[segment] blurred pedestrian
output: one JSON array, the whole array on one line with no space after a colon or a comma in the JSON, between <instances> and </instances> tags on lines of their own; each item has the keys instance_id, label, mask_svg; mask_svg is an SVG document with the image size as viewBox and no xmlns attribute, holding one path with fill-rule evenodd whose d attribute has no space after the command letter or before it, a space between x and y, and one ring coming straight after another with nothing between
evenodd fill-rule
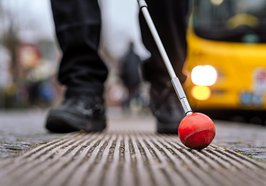
<instances>
[{"instance_id":1,"label":"blurred pedestrian","mask_svg":"<svg viewBox=\"0 0 266 186\"><path fill-rule=\"evenodd\" d=\"M80 130L90 132L103 131L106 127L105 105L103 96L104 90L104 84L108 74L108 69L98 53L101 27L101 17L99 5L97 0L51 0L53 14L57 38L63 55L61 61L58 74L58 79L61 84L67 87L62 104L56 108L50 110L47 117L46 128L52 132L70 132ZM150 106L152 112L156 118L157 122L157 133L176 133L178 124L184 115L178 100L171 85L169 76L160 55L142 15L140 15L140 21L142 36L144 44L151 54L151 57L142 63L143 78L151 83L150 96L151 101ZM186 33L188 14L188 0L147 0L150 13L154 21L167 52L177 74L181 81L185 81L182 70L186 55L187 44L186 39Z\"/></svg>"}]
</instances>

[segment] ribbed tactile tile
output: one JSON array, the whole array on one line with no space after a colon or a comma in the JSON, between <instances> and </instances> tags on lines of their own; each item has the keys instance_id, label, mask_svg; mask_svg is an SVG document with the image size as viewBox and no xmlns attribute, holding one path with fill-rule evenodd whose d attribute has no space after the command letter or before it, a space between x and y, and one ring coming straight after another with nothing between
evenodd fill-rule
<instances>
[{"instance_id":1,"label":"ribbed tactile tile","mask_svg":"<svg viewBox=\"0 0 266 186\"><path fill-rule=\"evenodd\" d=\"M79 133L69 135L61 139L56 140L38 146L16 158L0 161L0 186L83 186L87 185L94 186L102 186L106 185L111 186L132 186L167 186L169 185L190 186L241 185L266 185L266 170L265 165L248 158L232 151L212 145L202 151L190 150L181 145L176 136L158 135L151 133L125 132L127 133L111 132L112 133L92 134L87 134Z\"/></svg>"}]
</instances>

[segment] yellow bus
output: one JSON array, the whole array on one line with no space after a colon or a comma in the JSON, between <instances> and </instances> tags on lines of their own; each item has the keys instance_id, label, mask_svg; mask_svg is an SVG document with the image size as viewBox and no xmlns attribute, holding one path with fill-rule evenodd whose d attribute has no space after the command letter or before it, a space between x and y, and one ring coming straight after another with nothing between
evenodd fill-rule
<instances>
[{"instance_id":1,"label":"yellow bus","mask_svg":"<svg viewBox=\"0 0 266 186\"><path fill-rule=\"evenodd\" d=\"M191 105L196 110L218 110L216 109L227 110L266 111L266 0L195 0L193 3L193 12L188 35L189 47L187 60L184 67L184 72L188 77L184 87Z\"/></svg>"}]
</instances>

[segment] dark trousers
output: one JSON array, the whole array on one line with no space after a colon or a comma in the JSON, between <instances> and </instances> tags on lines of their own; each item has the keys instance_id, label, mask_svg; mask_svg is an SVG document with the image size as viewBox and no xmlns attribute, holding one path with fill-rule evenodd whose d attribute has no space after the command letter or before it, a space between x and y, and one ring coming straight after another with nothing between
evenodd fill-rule
<instances>
[{"instance_id":1,"label":"dark trousers","mask_svg":"<svg viewBox=\"0 0 266 186\"><path fill-rule=\"evenodd\" d=\"M89 95L102 94L104 90L104 83L107 77L108 70L104 63L98 54L99 41L101 28L101 22L100 11L97 0L51 0L53 14L58 42L63 54L60 65L58 75L59 82L67 87L67 95L80 94L87 94ZM187 50L186 33L188 13L188 0L147 0L149 10L169 57L178 76L182 81L184 78L182 74L182 69L185 59ZM143 68L144 76L146 80L150 81L152 85L162 88L170 79L154 41L143 17L140 14L140 21L143 40L144 44L151 53L152 57L144 63Z\"/></svg>"}]
</instances>

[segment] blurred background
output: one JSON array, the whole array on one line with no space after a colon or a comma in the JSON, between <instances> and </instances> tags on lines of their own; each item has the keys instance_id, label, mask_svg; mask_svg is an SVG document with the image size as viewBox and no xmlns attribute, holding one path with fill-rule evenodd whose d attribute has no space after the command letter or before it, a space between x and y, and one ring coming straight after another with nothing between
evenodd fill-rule
<instances>
[{"instance_id":1,"label":"blurred background","mask_svg":"<svg viewBox=\"0 0 266 186\"><path fill-rule=\"evenodd\" d=\"M232 119L265 125L266 93L266 0L199 0L190 2L193 13L190 20L188 32L189 50L187 60L184 69L187 79L184 85L187 95L193 109L206 112L215 116L223 116L223 119ZM56 81L56 74L60 53L56 42L49 0L0 0L0 109L5 110L37 108L47 109L60 101L63 89ZM132 94L123 84L116 69L116 59L126 56L128 51L120 50L126 48L122 45L117 50L117 54L107 46L117 38L108 38L103 46L103 55L108 61L111 71L106 87L107 105L122 107L128 111L141 111L147 107L149 101L147 84L142 83L137 93ZM136 26L136 15L137 8L132 9L130 4L123 3L123 11L132 10L131 19L135 23L130 25L132 29L128 29L128 20L120 21L119 29L125 32L132 30L133 34L124 34L122 40L128 43L130 39L138 38L138 26ZM138 47L137 53L141 59L147 57L149 54L139 41L133 41ZM115 12L105 7L101 7L108 12L104 17L108 17ZM103 36L108 37L109 32L106 33L103 26ZM108 20L110 25L116 25Z\"/></svg>"},{"instance_id":2,"label":"blurred background","mask_svg":"<svg viewBox=\"0 0 266 186\"><path fill-rule=\"evenodd\" d=\"M22 0L18 1L14 0L0 0L0 76L0 109L23 109L35 106L42 107L50 106L56 99L58 90L54 77L58 63L59 51L58 51L54 37L54 33L49 1L47 0L36 1L28 0Z\"/></svg>"},{"instance_id":3,"label":"blurred background","mask_svg":"<svg viewBox=\"0 0 266 186\"><path fill-rule=\"evenodd\" d=\"M39 108L46 109L60 102L63 94L64 88L58 84L56 77L57 70L61 55L55 36L54 30L54 26L50 4L50 0L42 0L38 1L28 0L23 0L19 1L13 0L1 0L0 3L0 97L0 109L6 111L10 110ZM138 8L135 1L124 2L120 1L119 5L123 12L118 12L111 6L115 1L110 0L104 3L98 2L103 10L102 14L104 25L102 29L104 41L101 48L103 58L105 58L110 69L109 78L106 84L107 104L110 106L124 106L129 107L128 99L129 93L128 89L123 86L117 66L118 60L124 57L130 52L130 45L134 42L136 51L139 56L134 56L138 61L149 56L149 52L144 47L140 39L138 20ZM147 106L147 100L141 99L139 95L146 95L147 85L143 84L136 96L134 93L133 109L141 109ZM128 15L125 19L121 19L120 13Z\"/></svg>"}]
</instances>

